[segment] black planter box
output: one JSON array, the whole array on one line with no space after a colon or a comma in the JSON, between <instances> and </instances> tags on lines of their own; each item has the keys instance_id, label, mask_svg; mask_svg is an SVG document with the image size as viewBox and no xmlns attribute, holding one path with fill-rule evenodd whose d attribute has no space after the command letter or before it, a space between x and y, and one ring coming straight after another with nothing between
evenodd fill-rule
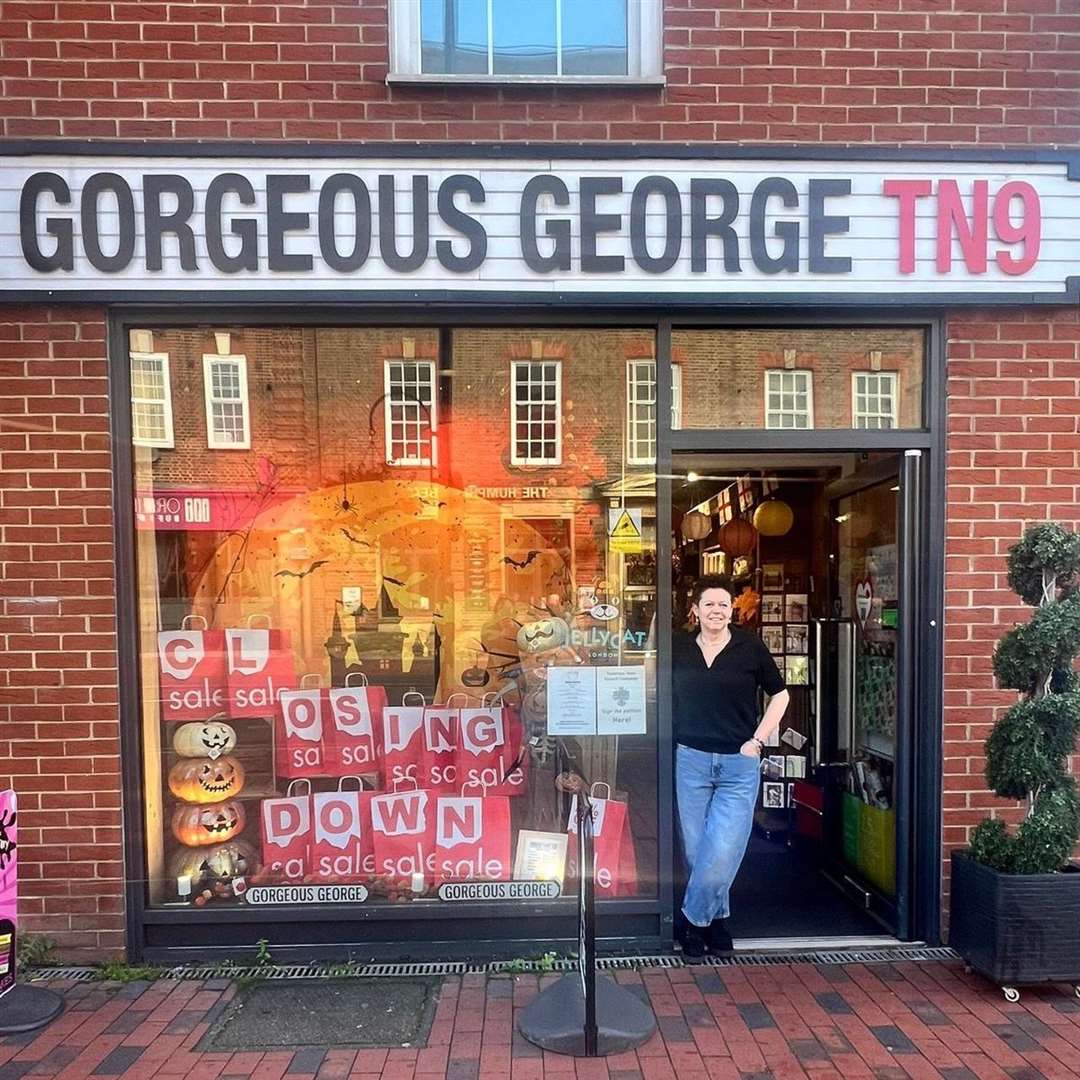
<instances>
[{"instance_id":1,"label":"black planter box","mask_svg":"<svg viewBox=\"0 0 1080 1080\"><path fill-rule=\"evenodd\" d=\"M952 852L949 944L974 970L1003 986L1057 981L1080 983L1080 873L1073 867L1062 873L1028 875L1006 874L980 864L961 851Z\"/></svg>"}]
</instances>

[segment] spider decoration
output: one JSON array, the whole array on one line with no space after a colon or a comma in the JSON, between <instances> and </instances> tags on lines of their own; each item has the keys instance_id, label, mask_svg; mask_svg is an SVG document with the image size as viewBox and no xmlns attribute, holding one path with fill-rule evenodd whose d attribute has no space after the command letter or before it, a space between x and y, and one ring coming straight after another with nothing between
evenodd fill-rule
<instances>
[{"instance_id":1,"label":"spider decoration","mask_svg":"<svg viewBox=\"0 0 1080 1080\"><path fill-rule=\"evenodd\" d=\"M17 813L13 810L9 816L5 813L0 813L0 871L5 870L9 864L14 862L14 854L17 845L8 833L8 829L13 829L16 823Z\"/></svg>"}]
</instances>

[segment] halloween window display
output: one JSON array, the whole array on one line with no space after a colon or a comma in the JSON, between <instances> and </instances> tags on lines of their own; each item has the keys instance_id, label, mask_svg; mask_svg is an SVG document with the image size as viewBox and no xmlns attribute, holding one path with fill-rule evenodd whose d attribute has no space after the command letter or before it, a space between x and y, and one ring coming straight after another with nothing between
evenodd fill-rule
<instances>
[{"instance_id":1,"label":"halloween window display","mask_svg":"<svg viewBox=\"0 0 1080 1080\"><path fill-rule=\"evenodd\" d=\"M231 350L250 362L251 449L217 454L179 428L175 447L150 455L135 447L136 490L150 498L183 491L199 514L180 522L146 514L137 536L144 663L144 753L158 765L148 770L150 902L214 907L246 902L228 874L265 886L364 884L370 905L433 900L439 880L504 879L522 830L564 835L569 796L560 774L608 783L629 808L634 842L657 833L655 724L647 734L558 740L548 734L546 675L554 665L644 665L656 602L655 487L644 477L617 499L647 526L634 557L608 543L609 488L625 478L624 433L610 406L624 392L627 355L652 355L652 336L637 331L428 329L229 328ZM549 467L512 465L506 375L512 362L561 361L562 461ZM410 460L387 452L405 436L392 429L402 409L387 408L386 365L415 362L431 366L430 407L409 414L427 452ZM185 395L201 395L201 356L217 348L213 332L189 327L152 332L170 358L171 388L179 416ZM379 841L395 872L380 872L373 848L375 799L383 833L421 836L420 863L404 875ZM432 821L404 821L417 805L460 830L459 812L482 829L478 836L426 836ZM655 888L655 857L638 853L641 888ZM156 578L166 548L170 553L168 578ZM493 850L500 869L491 875L482 867Z\"/></svg>"}]
</instances>

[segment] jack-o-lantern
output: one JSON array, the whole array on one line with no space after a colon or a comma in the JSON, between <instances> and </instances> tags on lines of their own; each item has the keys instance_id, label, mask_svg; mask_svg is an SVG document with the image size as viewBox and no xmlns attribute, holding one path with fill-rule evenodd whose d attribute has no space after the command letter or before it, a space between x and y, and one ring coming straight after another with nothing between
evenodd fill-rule
<instances>
[{"instance_id":1,"label":"jack-o-lantern","mask_svg":"<svg viewBox=\"0 0 1080 1080\"><path fill-rule=\"evenodd\" d=\"M204 757L215 759L234 750L237 742L235 730L226 723L211 720L203 723L185 723L178 728L173 738L173 748L178 755L185 758Z\"/></svg>"},{"instance_id":2,"label":"jack-o-lantern","mask_svg":"<svg viewBox=\"0 0 1080 1080\"><path fill-rule=\"evenodd\" d=\"M183 848L174 855L170 863L170 873L173 879L189 878L191 895L198 896L204 889L210 891L214 897L229 899L236 896L244 890L243 880L257 872L258 864L254 851L246 842L232 841L205 848Z\"/></svg>"},{"instance_id":3,"label":"jack-o-lantern","mask_svg":"<svg viewBox=\"0 0 1080 1080\"><path fill-rule=\"evenodd\" d=\"M214 760L203 758L187 758L179 760L170 770L168 782L171 793L183 801L202 804L222 802L239 794L245 784L245 773L243 767L234 757L224 756Z\"/></svg>"},{"instance_id":4,"label":"jack-o-lantern","mask_svg":"<svg viewBox=\"0 0 1080 1080\"><path fill-rule=\"evenodd\" d=\"M521 627L517 634L517 644L522 653L529 653L533 654L563 647L570 643L570 628L564 620L556 618L550 618L527 623Z\"/></svg>"},{"instance_id":5,"label":"jack-o-lantern","mask_svg":"<svg viewBox=\"0 0 1080 1080\"><path fill-rule=\"evenodd\" d=\"M194 804L184 804L177 807L172 816L171 826L174 837L182 844L191 847L207 846L231 840L244 829L246 821L245 811L241 803L234 799L210 806Z\"/></svg>"}]
</instances>

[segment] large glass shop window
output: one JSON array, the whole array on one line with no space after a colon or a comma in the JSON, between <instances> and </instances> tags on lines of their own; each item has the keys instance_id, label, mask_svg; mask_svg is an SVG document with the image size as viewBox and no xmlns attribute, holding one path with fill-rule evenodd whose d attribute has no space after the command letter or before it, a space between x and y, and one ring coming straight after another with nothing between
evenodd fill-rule
<instances>
[{"instance_id":1,"label":"large glass shop window","mask_svg":"<svg viewBox=\"0 0 1080 1080\"><path fill-rule=\"evenodd\" d=\"M657 886L657 759L655 733L655 473L639 432L628 421L656 391L652 333L622 330L204 327L132 331L136 513L149 903L213 910L243 904L364 902L433 905L471 896L521 895L530 899L576 889L569 821L576 792L589 790L597 805L597 893L602 899L655 895ZM145 418L151 396L159 418L156 427ZM145 391L149 357L158 383Z\"/></svg>"}]
</instances>

